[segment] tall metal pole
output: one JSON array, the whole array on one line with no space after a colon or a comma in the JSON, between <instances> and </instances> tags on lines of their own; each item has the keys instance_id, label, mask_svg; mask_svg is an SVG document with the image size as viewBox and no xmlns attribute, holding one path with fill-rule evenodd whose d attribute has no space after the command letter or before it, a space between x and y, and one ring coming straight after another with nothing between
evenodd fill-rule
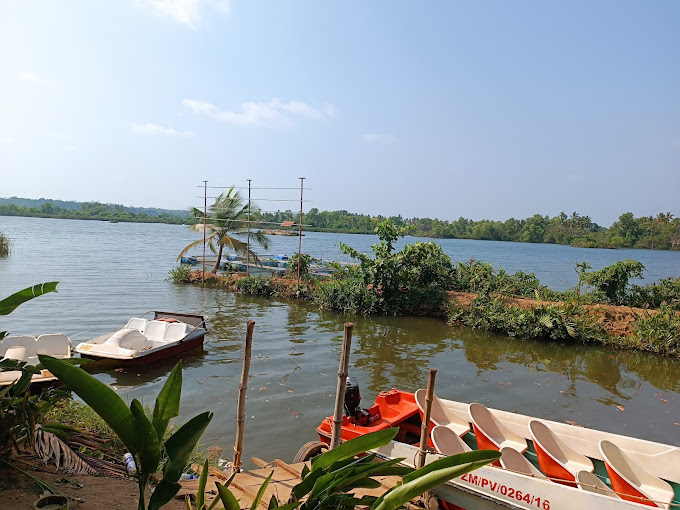
<instances>
[{"instance_id":1,"label":"tall metal pole","mask_svg":"<svg viewBox=\"0 0 680 510\"><path fill-rule=\"evenodd\" d=\"M301 255L302 229L303 207L303 195L304 183L305 177L300 177L300 202L299 225L299 246L298 253L297 276L297 284L299 288L300 282Z\"/></svg>"},{"instance_id":2,"label":"tall metal pole","mask_svg":"<svg viewBox=\"0 0 680 510\"><path fill-rule=\"evenodd\" d=\"M249 270L250 248L250 230L251 208L251 183L252 179L247 179L248 183L248 212L247 235L247 244L246 267L246 272L249 277Z\"/></svg>"},{"instance_id":3,"label":"tall metal pole","mask_svg":"<svg viewBox=\"0 0 680 510\"><path fill-rule=\"evenodd\" d=\"M344 400L346 385L348 373L352 334L354 323L348 322L344 324L344 337L340 363L340 369L338 373L338 380L331 436L330 449L333 449L340 445L342 428Z\"/></svg>"},{"instance_id":4,"label":"tall metal pole","mask_svg":"<svg viewBox=\"0 0 680 510\"><path fill-rule=\"evenodd\" d=\"M202 286L205 282L205 272L206 250L206 231L207 209L207 180L204 180L204 206L203 229L203 250L202 273Z\"/></svg>"}]
</instances>

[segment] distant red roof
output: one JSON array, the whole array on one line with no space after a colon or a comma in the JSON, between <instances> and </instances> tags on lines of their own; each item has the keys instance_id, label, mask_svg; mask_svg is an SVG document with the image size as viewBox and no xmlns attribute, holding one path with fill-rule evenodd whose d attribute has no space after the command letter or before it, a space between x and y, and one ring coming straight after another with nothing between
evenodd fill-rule
<instances>
[{"instance_id":1,"label":"distant red roof","mask_svg":"<svg viewBox=\"0 0 680 510\"><path fill-rule=\"evenodd\" d=\"M284 227L290 227L294 225L296 223L293 221L285 221L279 226Z\"/></svg>"}]
</instances>

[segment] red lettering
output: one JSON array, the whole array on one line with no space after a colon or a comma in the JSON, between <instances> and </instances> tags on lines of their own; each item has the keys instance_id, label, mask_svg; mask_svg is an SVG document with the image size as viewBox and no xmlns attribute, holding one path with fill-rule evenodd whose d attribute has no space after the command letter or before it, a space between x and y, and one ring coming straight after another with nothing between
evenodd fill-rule
<instances>
[{"instance_id":1,"label":"red lettering","mask_svg":"<svg viewBox=\"0 0 680 510\"><path fill-rule=\"evenodd\" d=\"M504 485L502 485L500 489L500 493L505 496L506 495L507 495L508 490L506 486Z\"/></svg>"},{"instance_id":2,"label":"red lettering","mask_svg":"<svg viewBox=\"0 0 680 510\"><path fill-rule=\"evenodd\" d=\"M468 476L467 472L466 474L462 475L461 478L462 481L467 481L465 482L469 481L467 477Z\"/></svg>"},{"instance_id":3,"label":"red lettering","mask_svg":"<svg viewBox=\"0 0 680 510\"><path fill-rule=\"evenodd\" d=\"M508 492L508 496L509 498L513 498L515 493L515 489L511 488L509 488Z\"/></svg>"},{"instance_id":4,"label":"red lettering","mask_svg":"<svg viewBox=\"0 0 680 510\"><path fill-rule=\"evenodd\" d=\"M482 488L489 484L489 480L485 479L486 478L481 478L481 486Z\"/></svg>"},{"instance_id":5,"label":"red lettering","mask_svg":"<svg viewBox=\"0 0 680 510\"><path fill-rule=\"evenodd\" d=\"M477 475L470 475L468 481L473 484L476 485L478 485L477 481L478 479Z\"/></svg>"},{"instance_id":6,"label":"red lettering","mask_svg":"<svg viewBox=\"0 0 680 510\"><path fill-rule=\"evenodd\" d=\"M491 491L495 491L498 484L499 483L495 482L490 485L490 487Z\"/></svg>"}]
</instances>

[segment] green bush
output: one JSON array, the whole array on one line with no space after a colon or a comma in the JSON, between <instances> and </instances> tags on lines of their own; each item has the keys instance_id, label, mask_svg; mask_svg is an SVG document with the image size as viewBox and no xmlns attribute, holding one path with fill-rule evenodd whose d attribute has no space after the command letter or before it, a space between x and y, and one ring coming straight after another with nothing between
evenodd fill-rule
<instances>
[{"instance_id":1,"label":"green bush","mask_svg":"<svg viewBox=\"0 0 680 510\"><path fill-rule=\"evenodd\" d=\"M10 251L10 240L4 234L0 233L0 257L6 257L9 255Z\"/></svg>"},{"instance_id":2,"label":"green bush","mask_svg":"<svg viewBox=\"0 0 680 510\"><path fill-rule=\"evenodd\" d=\"M529 339L577 340L583 342L594 341L606 342L607 334L603 327L581 307L575 304L543 305L528 309L507 305L501 299L484 296L480 296L466 306L453 302L450 308L449 323L460 324L477 329L481 329Z\"/></svg>"},{"instance_id":3,"label":"green bush","mask_svg":"<svg viewBox=\"0 0 680 510\"><path fill-rule=\"evenodd\" d=\"M491 263L472 259L468 262L458 262L452 272L452 290L463 292L470 292L483 294L496 293L502 293L533 297L537 291L543 292L548 289L542 285L534 273L527 273L520 271L509 275L502 267L496 273Z\"/></svg>"},{"instance_id":4,"label":"green bush","mask_svg":"<svg viewBox=\"0 0 680 510\"><path fill-rule=\"evenodd\" d=\"M302 253L299 258L300 274L301 276L308 275L311 263L311 255ZM287 275L297 277L298 271L298 254L296 253L291 256L288 270L286 272Z\"/></svg>"},{"instance_id":5,"label":"green bush","mask_svg":"<svg viewBox=\"0 0 680 510\"><path fill-rule=\"evenodd\" d=\"M315 302L321 309L339 311L350 314L360 314L369 315L378 311L379 299L377 294L367 287L362 278L352 278L348 277L341 279L331 279L317 282Z\"/></svg>"},{"instance_id":6,"label":"green bush","mask_svg":"<svg viewBox=\"0 0 680 510\"><path fill-rule=\"evenodd\" d=\"M659 280L659 282L644 286L632 285L627 301L627 305L643 308L650 308L657 309L665 306L680 312L680 278L668 278Z\"/></svg>"},{"instance_id":7,"label":"green bush","mask_svg":"<svg viewBox=\"0 0 680 510\"><path fill-rule=\"evenodd\" d=\"M189 283L191 274L191 266L185 265L180 265L170 270L167 280L171 281L175 283Z\"/></svg>"},{"instance_id":8,"label":"green bush","mask_svg":"<svg viewBox=\"0 0 680 510\"><path fill-rule=\"evenodd\" d=\"M642 278L642 274L645 268L641 262L628 259L624 261L618 261L597 271L589 273L585 273L583 281L592 286L604 294L608 303L615 305L621 305L626 304L628 297L628 283L631 278Z\"/></svg>"},{"instance_id":9,"label":"green bush","mask_svg":"<svg viewBox=\"0 0 680 510\"><path fill-rule=\"evenodd\" d=\"M635 346L641 349L664 354L677 355L680 351L680 315L670 306L662 305L660 310L656 313L646 313L638 316L635 322L633 331L629 339Z\"/></svg>"},{"instance_id":10,"label":"green bush","mask_svg":"<svg viewBox=\"0 0 680 510\"><path fill-rule=\"evenodd\" d=\"M265 297L271 297L274 293L271 280L269 277L262 275L258 276L247 276L236 281L236 286L239 291L246 294Z\"/></svg>"}]
</instances>

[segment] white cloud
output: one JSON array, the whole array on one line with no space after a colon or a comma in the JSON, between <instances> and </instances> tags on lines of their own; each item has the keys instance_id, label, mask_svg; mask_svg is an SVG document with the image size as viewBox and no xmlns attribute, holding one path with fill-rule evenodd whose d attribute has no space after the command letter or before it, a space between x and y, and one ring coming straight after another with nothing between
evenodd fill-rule
<instances>
[{"instance_id":1,"label":"white cloud","mask_svg":"<svg viewBox=\"0 0 680 510\"><path fill-rule=\"evenodd\" d=\"M285 103L274 97L270 102L249 102L241 103L241 112L222 110L213 104L190 99L184 99L183 104L197 114L202 114L223 122L240 125L276 125L288 123L293 115L313 119L329 118L335 114L335 108L331 105L326 105L320 110L300 101L294 100Z\"/></svg>"},{"instance_id":2,"label":"white cloud","mask_svg":"<svg viewBox=\"0 0 680 510\"><path fill-rule=\"evenodd\" d=\"M366 143L387 144L396 143L397 139L394 135L384 134L368 133L363 135L362 134L362 138Z\"/></svg>"},{"instance_id":3,"label":"white cloud","mask_svg":"<svg viewBox=\"0 0 680 510\"><path fill-rule=\"evenodd\" d=\"M17 144L20 141L16 138L12 137L6 137L1 139L0 138L0 142L4 144L11 145Z\"/></svg>"},{"instance_id":4,"label":"white cloud","mask_svg":"<svg viewBox=\"0 0 680 510\"><path fill-rule=\"evenodd\" d=\"M175 129L162 126L150 123L142 124L133 123L131 127L132 131L139 134L152 135L164 135L168 136L191 137L195 136L192 132L186 131L179 131Z\"/></svg>"},{"instance_id":5,"label":"white cloud","mask_svg":"<svg viewBox=\"0 0 680 510\"><path fill-rule=\"evenodd\" d=\"M33 72L22 72L17 75L19 79L26 83L33 85L39 85L43 86L49 84L49 80Z\"/></svg>"},{"instance_id":6,"label":"white cloud","mask_svg":"<svg viewBox=\"0 0 680 510\"><path fill-rule=\"evenodd\" d=\"M178 22L186 25L193 29L198 29L201 24L205 7L209 7L218 12L224 14L228 14L230 7L230 0L139 0L141 4L146 6L154 10L160 14L171 18Z\"/></svg>"}]
</instances>

